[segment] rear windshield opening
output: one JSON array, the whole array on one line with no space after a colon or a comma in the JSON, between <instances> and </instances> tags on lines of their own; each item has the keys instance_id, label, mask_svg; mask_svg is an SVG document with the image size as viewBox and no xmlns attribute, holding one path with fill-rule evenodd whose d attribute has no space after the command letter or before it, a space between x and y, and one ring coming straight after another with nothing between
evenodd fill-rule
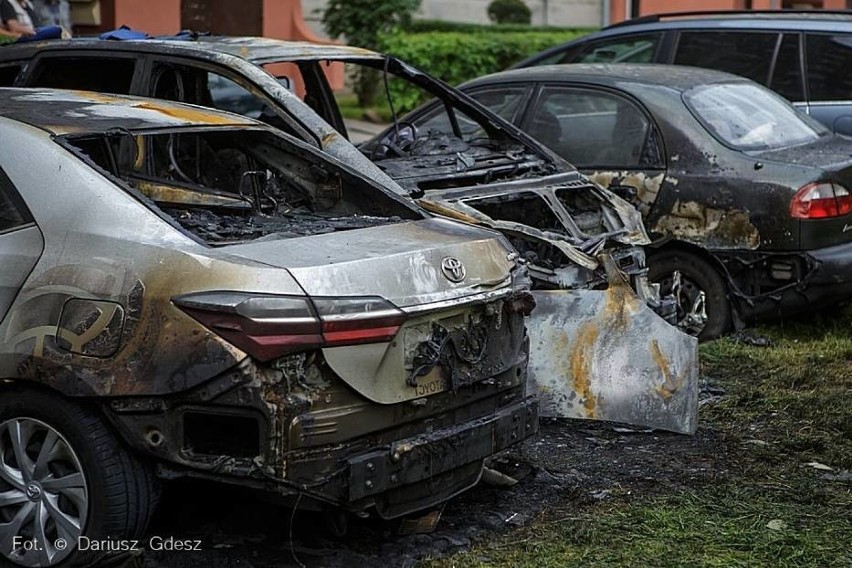
<instances>
[{"instance_id":1,"label":"rear windshield opening","mask_svg":"<svg viewBox=\"0 0 852 568\"><path fill-rule=\"evenodd\" d=\"M415 209L333 164L327 162L269 132L244 129L213 130L146 133L123 132L68 138L67 142L95 164L151 200L161 212L170 217L186 230L209 244L227 244L263 238L290 238L387 224L422 218Z\"/></svg>"}]
</instances>

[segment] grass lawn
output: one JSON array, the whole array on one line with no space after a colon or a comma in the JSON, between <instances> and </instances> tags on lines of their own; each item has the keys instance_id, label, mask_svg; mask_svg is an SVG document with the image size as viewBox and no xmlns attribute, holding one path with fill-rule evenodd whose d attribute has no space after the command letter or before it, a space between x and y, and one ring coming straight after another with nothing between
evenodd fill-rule
<instances>
[{"instance_id":1,"label":"grass lawn","mask_svg":"<svg viewBox=\"0 0 852 568\"><path fill-rule=\"evenodd\" d=\"M722 442L724 459L712 483L684 483L683 489L662 494L626 494L610 500L579 505L554 503L532 523L486 542L478 542L471 551L426 563L432 567L469 566L527 566L531 567L598 566L676 567L721 566L852 566L852 372L852 308L835 318L756 329L756 333L771 340L771 346L754 346L730 337L701 346L702 376L725 391L723 397L700 408L700 428L715 430Z\"/></svg>"},{"instance_id":2,"label":"grass lawn","mask_svg":"<svg viewBox=\"0 0 852 568\"><path fill-rule=\"evenodd\" d=\"M348 93L336 93L335 97L341 113L344 119L365 120L365 113L369 113L378 118L384 123L388 123L392 122L392 113L383 94L377 97L376 107L365 109L359 105L357 98L354 94ZM398 108L396 113L400 114Z\"/></svg>"}]
</instances>

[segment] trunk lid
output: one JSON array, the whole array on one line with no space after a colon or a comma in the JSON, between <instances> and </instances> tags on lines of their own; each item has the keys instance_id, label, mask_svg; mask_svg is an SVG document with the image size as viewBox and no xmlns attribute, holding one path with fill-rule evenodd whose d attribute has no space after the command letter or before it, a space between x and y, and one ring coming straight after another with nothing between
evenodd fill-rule
<instances>
[{"instance_id":1,"label":"trunk lid","mask_svg":"<svg viewBox=\"0 0 852 568\"><path fill-rule=\"evenodd\" d=\"M285 240L267 240L223 247L224 253L287 269L310 296L381 296L402 309L438 302L449 301L503 287L508 284L515 261L510 258L511 250L503 237L495 232L438 218ZM464 278L456 283L442 271L442 263L446 258L457 259L465 269Z\"/></svg>"},{"instance_id":2,"label":"trunk lid","mask_svg":"<svg viewBox=\"0 0 852 568\"><path fill-rule=\"evenodd\" d=\"M225 247L222 252L287 269L310 296L381 296L408 313L408 319L390 342L326 348L322 351L326 362L337 375L366 398L382 404L391 404L435 394L489 378L524 364L526 360L523 315L509 300L516 289L526 289L526 283L516 284L516 266L513 251L499 233L436 218L425 220L287 240L260 241ZM465 267L464 279L442 268L448 257ZM424 366L424 349L440 343L441 356ZM476 353L462 361L454 359L458 351L476 345ZM465 383L456 382L456 370L463 368Z\"/></svg>"},{"instance_id":3,"label":"trunk lid","mask_svg":"<svg viewBox=\"0 0 852 568\"><path fill-rule=\"evenodd\" d=\"M813 171L813 177L809 182L817 183L821 182L838 184L852 194L852 140L833 135L828 135L813 143L776 150L761 152L755 155L763 160L801 167ZM805 250L812 250L852 242L852 213L843 216L817 219L800 219L800 247Z\"/></svg>"}]
</instances>

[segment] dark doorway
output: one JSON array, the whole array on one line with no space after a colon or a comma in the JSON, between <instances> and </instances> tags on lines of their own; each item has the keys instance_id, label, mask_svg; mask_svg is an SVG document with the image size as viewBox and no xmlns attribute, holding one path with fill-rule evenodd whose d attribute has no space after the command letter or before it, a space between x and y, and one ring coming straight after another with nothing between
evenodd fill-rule
<instances>
[{"instance_id":1,"label":"dark doorway","mask_svg":"<svg viewBox=\"0 0 852 568\"><path fill-rule=\"evenodd\" d=\"M201 32L208 32L219 35L250 36L262 36L263 22L263 0L181 0L181 28Z\"/></svg>"}]
</instances>

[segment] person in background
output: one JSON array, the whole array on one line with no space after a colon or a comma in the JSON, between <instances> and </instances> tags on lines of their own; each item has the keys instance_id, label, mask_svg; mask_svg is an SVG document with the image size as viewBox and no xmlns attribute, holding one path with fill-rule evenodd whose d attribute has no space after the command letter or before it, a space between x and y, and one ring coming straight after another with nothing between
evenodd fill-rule
<instances>
[{"instance_id":1,"label":"person in background","mask_svg":"<svg viewBox=\"0 0 852 568\"><path fill-rule=\"evenodd\" d=\"M39 25L46 26L60 26L69 36L72 31L71 9L68 0L32 0L36 12L39 19Z\"/></svg>"},{"instance_id":2,"label":"person in background","mask_svg":"<svg viewBox=\"0 0 852 568\"><path fill-rule=\"evenodd\" d=\"M35 35L35 28L39 23L38 17L30 0L0 0L0 20L5 31L4 35L27 36Z\"/></svg>"}]
</instances>

